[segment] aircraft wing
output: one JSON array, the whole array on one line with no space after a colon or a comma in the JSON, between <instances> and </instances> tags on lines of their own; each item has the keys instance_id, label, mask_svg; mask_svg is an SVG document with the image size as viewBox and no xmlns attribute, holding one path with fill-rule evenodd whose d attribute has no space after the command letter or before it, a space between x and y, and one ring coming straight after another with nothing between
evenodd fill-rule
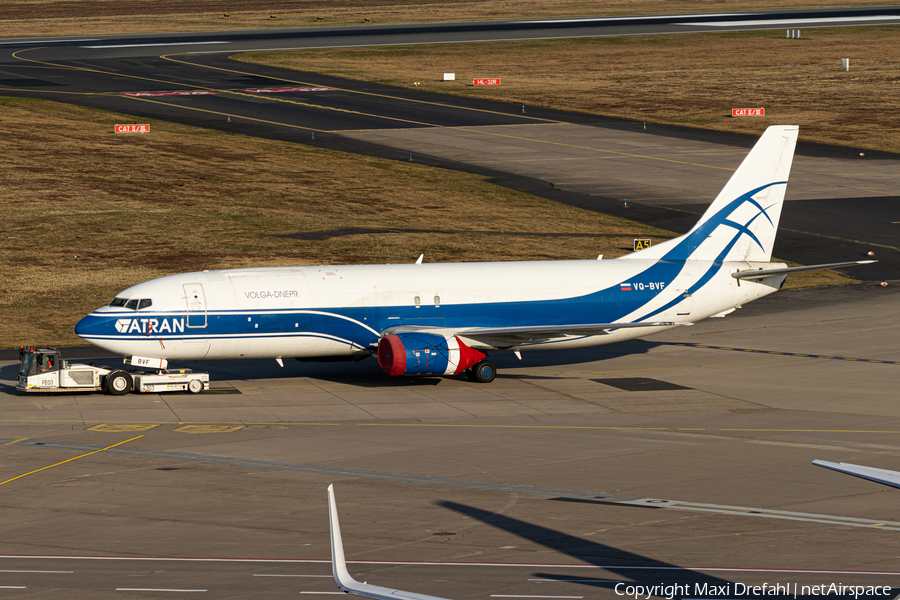
<instances>
[{"instance_id":1,"label":"aircraft wing","mask_svg":"<svg viewBox=\"0 0 900 600\"><path fill-rule=\"evenodd\" d=\"M625 328L691 326L693 322L672 322L609 323L600 323L561 325L520 326L504 327L465 327L455 328L403 325L390 328L382 332L382 335L405 333L428 333L442 335L458 336L483 343L496 348L515 346L528 343L537 343L569 335L582 336L607 334L609 330Z\"/></svg>"},{"instance_id":2,"label":"aircraft wing","mask_svg":"<svg viewBox=\"0 0 900 600\"><path fill-rule=\"evenodd\" d=\"M346 566L343 549L342 539L334 494L333 485L329 485L328 490L329 514L333 575L335 583L339 589L343 592L377 600L448 600L443 598L373 585L359 582L350 576Z\"/></svg>"},{"instance_id":3,"label":"aircraft wing","mask_svg":"<svg viewBox=\"0 0 900 600\"><path fill-rule=\"evenodd\" d=\"M773 275L790 274L813 271L832 269L858 265L875 263L875 260L865 260L861 261L856 261L837 263L813 265L763 270L749 270L732 273L732 277L739 280L744 279L761 279Z\"/></svg>"},{"instance_id":4,"label":"aircraft wing","mask_svg":"<svg viewBox=\"0 0 900 600\"><path fill-rule=\"evenodd\" d=\"M900 472L846 463L841 463L826 461L817 459L811 464L872 481L900 489Z\"/></svg>"}]
</instances>

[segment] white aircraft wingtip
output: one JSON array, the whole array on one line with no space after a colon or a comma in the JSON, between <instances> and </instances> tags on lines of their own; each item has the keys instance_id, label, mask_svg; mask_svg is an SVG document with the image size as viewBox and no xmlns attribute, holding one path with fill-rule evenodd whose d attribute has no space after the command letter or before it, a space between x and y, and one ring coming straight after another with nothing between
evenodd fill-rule
<instances>
[{"instance_id":1,"label":"white aircraft wingtip","mask_svg":"<svg viewBox=\"0 0 900 600\"><path fill-rule=\"evenodd\" d=\"M351 577L347 569L343 549L342 540L333 487L332 483L328 488L329 516L331 540L333 575L335 583L340 590L346 593L357 595L378 600L446 600L448 599L395 589L361 583Z\"/></svg>"},{"instance_id":2,"label":"white aircraft wingtip","mask_svg":"<svg viewBox=\"0 0 900 600\"><path fill-rule=\"evenodd\" d=\"M330 529L333 576L336 585L343 591L347 591L345 586L356 583L349 574L346 565L338 516L335 497L332 483L328 487L329 519Z\"/></svg>"},{"instance_id":3,"label":"white aircraft wingtip","mask_svg":"<svg viewBox=\"0 0 900 600\"><path fill-rule=\"evenodd\" d=\"M900 488L900 472L854 464L846 463L839 463L817 459L812 462L813 465L818 466L885 485L897 488Z\"/></svg>"}]
</instances>

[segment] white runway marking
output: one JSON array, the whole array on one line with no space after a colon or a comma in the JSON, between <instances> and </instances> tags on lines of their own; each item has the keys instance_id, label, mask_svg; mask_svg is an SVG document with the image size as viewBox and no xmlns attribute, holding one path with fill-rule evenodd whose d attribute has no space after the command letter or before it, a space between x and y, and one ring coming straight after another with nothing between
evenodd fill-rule
<instances>
[{"instance_id":1,"label":"white runway marking","mask_svg":"<svg viewBox=\"0 0 900 600\"><path fill-rule=\"evenodd\" d=\"M900 571L819 569L786 569L745 567L663 566L637 566L545 563L464 562L454 561L441 562L431 561L395 561L353 560L347 564L364 565L416 565L439 566L521 568L531 569L536 568L583 569L594 570L601 569L655 571L728 572L743 573L795 573L844 575L848 574L882 576L900 576ZM89 556L55 555L16 555L0 554L0 559L89 560L99 561L184 562L260 563L277 564L331 564L331 559L285 559L237 558L147 557Z\"/></svg>"},{"instance_id":2,"label":"white runway marking","mask_svg":"<svg viewBox=\"0 0 900 600\"><path fill-rule=\"evenodd\" d=\"M533 582L576 582L580 583L584 582L597 583L602 582L613 583L617 583L621 580L590 579L551 579L543 578L541 579L529 579L526 581Z\"/></svg>"},{"instance_id":3,"label":"white runway marking","mask_svg":"<svg viewBox=\"0 0 900 600\"><path fill-rule=\"evenodd\" d=\"M576 23L581 22L588 23L605 23L626 21L649 20L663 20L671 16L648 15L650 16L609 17L603 18L594 18L588 17L584 18L562 19L538 20L513 21L514 24L545 24L568 23ZM679 17L708 17L731 16L737 16L733 13L701 13L699 14L677 15Z\"/></svg>"},{"instance_id":4,"label":"white runway marking","mask_svg":"<svg viewBox=\"0 0 900 600\"><path fill-rule=\"evenodd\" d=\"M326 591L328 592L306 591L301 591L298 593L303 594L313 594L334 595L345 595L345 593L343 592L334 592Z\"/></svg>"},{"instance_id":5,"label":"white runway marking","mask_svg":"<svg viewBox=\"0 0 900 600\"><path fill-rule=\"evenodd\" d=\"M900 15L882 15L878 16L842 17L814 18L783 19L773 20L743 20L712 22L700 22L682 23L680 25L718 27L745 26L770 25L800 25L805 24L846 22L861 23L872 21L878 21L895 20L900 19Z\"/></svg>"},{"instance_id":6,"label":"white runway marking","mask_svg":"<svg viewBox=\"0 0 900 600\"><path fill-rule=\"evenodd\" d=\"M0 589L26 589L26 586L0 586Z\"/></svg>"},{"instance_id":7,"label":"white runway marking","mask_svg":"<svg viewBox=\"0 0 900 600\"><path fill-rule=\"evenodd\" d=\"M209 590L205 589L174 589L152 588L116 588L116 591L133 591L156 592L205 592Z\"/></svg>"},{"instance_id":8,"label":"white runway marking","mask_svg":"<svg viewBox=\"0 0 900 600\"><path fill-rule=\"evenodd\" d=\"M102 38L91 38L87 39L55 39L49 40L31 39L24 41L0 42L0 45L31 44L39 43L42 44L55 43L78 42L83 42L98 41Z\"/></svg>"},{"instance_id":9,"label":"white runway marking","mask_svg":"<svg viewBox=\"0 0 900 600\"><path fill-rule=\"evenodd\" d=\"M131 44L113 45L104 45L82 46L82 48L102 49L105 48L121 48L142 47L161 46L194 45L217 44L226 44L231 42L223 41L207 41L203 42L184 42L162 43Z\"/></svg>"},{"instance_id":10,"label":"white runway marking","mask_svg":"<svg viewBox=\"0 0 900 600\"><path fill-rule=\"evenodd\" d=\"M332 578L332 575L313 575L291 574L254 574L253 577L294 577L317 578Z\"/></svg>"},{"instance_id":11,"label":"white runway marking","mask_svg":"<svg viewBox=\"0 0 900 600\"><path fill-rule=\"evenodd\" d=\"M58 574L72 574L74 571L66 571L44 570L0 570L0 573L35 573Z\"/></svg>"},{"instance_id":12,"label":"white runway marking","mask_svg":"<svg viewBox=\"0 0 900 600\"><path fill-rule=\"evenodd\" d=\"M491 598L584 598L584 596L529 596L510 594L491 594Z\"/></svg>"}]
</instances>

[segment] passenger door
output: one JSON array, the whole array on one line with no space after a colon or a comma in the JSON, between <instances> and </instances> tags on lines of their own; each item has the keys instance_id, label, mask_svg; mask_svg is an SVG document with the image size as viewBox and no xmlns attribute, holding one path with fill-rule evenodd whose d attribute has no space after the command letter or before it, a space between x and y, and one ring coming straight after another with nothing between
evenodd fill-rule
<instances>
[{"instance_id":1,"label":"passenger door","mask_svg":"<svg viewBox=\"0 0 900 600\"><path fill-rule=\"evenodd\" d=\"M205 296L203 287L201 283L190 283L183 285L186 303L186 327L184 333L184 341L197 342L205 342L209 339L206 331L207 325L207 309Z\"/></svg>"}]
</instances>

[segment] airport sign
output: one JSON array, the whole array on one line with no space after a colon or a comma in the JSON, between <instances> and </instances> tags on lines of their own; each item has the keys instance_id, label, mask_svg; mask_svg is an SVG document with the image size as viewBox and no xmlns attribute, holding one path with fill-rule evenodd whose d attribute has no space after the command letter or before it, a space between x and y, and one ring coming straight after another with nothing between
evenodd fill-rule
<instances>
[{"instance_id":1,"label":"airport sign","mask_svg":"<svg viewBox=\"0 0 900 600\"><path fill-rule=\"evenodd\" d=\"M115 133L148 133L150 130L150 124L115 124Z\"/></svg>"},{"instance_id":2,"label":"airport sign","mask_svg":"<svg viewBox=\"0 0 900 600\"><path fill-rule=\"evenodd\" d=\"M732 117L751 116L765 116L765 108L732 108Z\"/></svg>"},{"instance_id":3,"label":"airport sign","mask_svg":"<svg viewBox=\"0 0 900 600\"><path fill-rule=\"evenodd\" d=\"M478 79L473 79L473 86L491 86L495 85L497 86L501 85L501 80L498 78L482 78Z\"/></svg>"}]
</instances>

